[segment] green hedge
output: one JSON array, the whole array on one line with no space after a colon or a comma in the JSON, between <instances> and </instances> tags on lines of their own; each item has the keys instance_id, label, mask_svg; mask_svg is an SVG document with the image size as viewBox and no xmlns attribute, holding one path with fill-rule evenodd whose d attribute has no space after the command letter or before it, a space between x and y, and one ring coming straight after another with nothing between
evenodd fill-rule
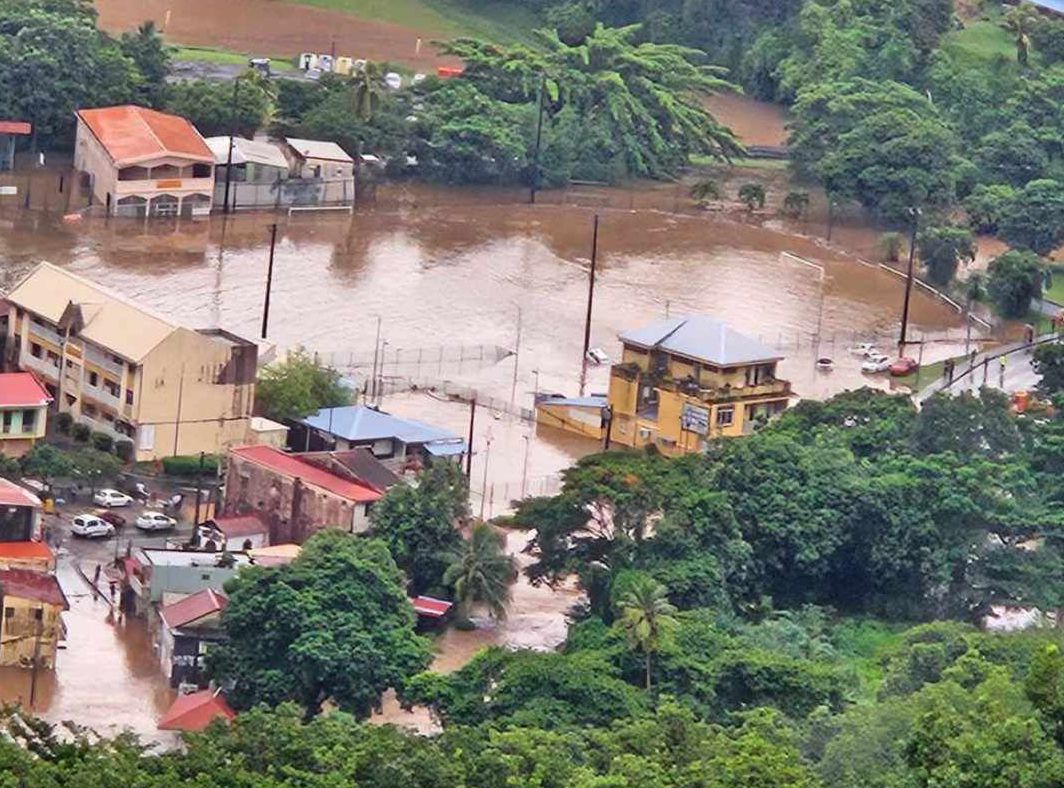
<instances>
[{"instance_id":1,"label":"green hedge","mask_svg":"<svg viewBox=\"0 0 1064 788\"><path fill-rule=\"evenodd\" d=\"M189 477L193 477L200 471L200 455L183 455L163 458L162 463L164 471L167 475ZM202 470L205 476L217 474L220 458L216 455L204 455Z\"/></svg>"}]
</instances>

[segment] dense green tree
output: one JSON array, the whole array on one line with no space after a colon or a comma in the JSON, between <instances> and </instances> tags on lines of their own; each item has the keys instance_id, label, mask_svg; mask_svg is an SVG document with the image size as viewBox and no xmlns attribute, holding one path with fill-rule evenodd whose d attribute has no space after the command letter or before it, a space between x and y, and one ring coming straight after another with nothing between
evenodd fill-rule
<instances>
[{"instance_id":1,"label":"dense green tree","mask_svg":"<svg viewBox=\"0 0 1064 788\"><path fill-rule=\"evenodd\" d=\"M400 569L405 573L410 593L420 594L431 589L439 589L461 578L461 573L448 583L445 578L454 555L460 551L463 542L459 529L469 515L467 481L456 463L443 461L433 463L419 475L416 485L395 485L375 506L371 514L372 533L386 544ZM485 542L479 545L482 554L489 551L490 543ZM475 589L463 583L463 590L472 593ZM492 585L493 595L499 590ZM469 567L475 575L477 567ZM493 578L496 567L492 566Z\"/></svg>"},{"instance_id":2,"label":"dense green tree","mask_svg":"<svg viewBox=\"0 0 1064 788\"><path fill-rule=\"evenodd\" d=\"M150 107L160 107L163 101L167 77L171 63L171 55L154 23L150 21L146 21L139 26L135 32L122 34L119 43L124 54L132 60L138 69L143 79L139 100Z\"/></svg>"},{"instance_id":3,"label":"dense green tree","mask_svg":"<svg viewBox=\"0 0 1064 788\"><path fill-rule=\"evenodd\" d=\"M968 220L973 229L979 232L990 233L996 233L1002 218L1010 208L1016 198L1016 191L1010 186L1002 184L979 185L964 199L963 204L968 216Z\"/></svg>"},{"instance_id":4,"label":"dense green tree","mask_svg":"<svg viewBox=\"0 0 1064 788\"><path fill-rule=\"evenodd\" d=\"M1014 199L1005 209L998 222L999 233L1003 239L1013 246L1022 249L1028 249L1039 255L1045 255L1053 251L1064 242L1064 184L1056 180L1042 179L1031 181L1018 191Z\"/></svg>"},{"instance_id":5,"label":"dense green tree","mask_svg":"<svg viewBox=\"0 0 1064 788\"><path fill-rule=\"evenodd\" d=\"M764 186L758 183L746 183L741 186L738 194L740 201L744 203L750 212L764 207L766 198L766 194Z\"/></svg>"},{"instance_id":6,"label":"dense green tree","mask_svg":"<svg viewBox=\"0 0 1064 788\"><path fill-rule=\"evenodd\" d=\"M516 578L517 570L513 557L506 553L504 535L485 522L475 522L470 537L455 555L443 576L443 584L454 589L455 598L462 614L467 615L476 604L483 605L495 619L505 619L511 595L510 587Z\"/></svg>"},{"instance_id":7,"label":"dense green tree","mask_svg":"<svg viewBox=\"0 0 1064 788\"><path fill-rule=\"evenodd\" d=\"M1041 392L1048 395L1064 392L1064 344L1055 343L1039 345L1034 351L1031 365L1036 373L1041 376L1038 386Z\"/></svg>"},{"instance_id":8,"label":"dense green tree","mask_svg":"<svg viewBox=\"0 0 1064 788\"><path fill-rule=\"evenodd\" d=\"M1032 301L1041 295L1043 277L1041 261L1037 255L1031 252L1009 251L992 260L988 268L987 292L1001 314L1008 318L1020 318L1026 315Z\"/></svg>"},{"instance_id":9,"label":"dense green tree","mask_svg":"<svg viewBox=\"0 0 1064 788\"><path fill-rule=\"evenodd\" d=\"M266 417L283 422L288 420L304 418L322 409L350 404L352 392L342 385L339 371L318 362L316 358L300 347L286 355L285 360L266 366L260 374L256 386L256 410Z\"/></svg>"},{"instance_id":10,"label":"dense green tree","mask_svg":"<svg viewBox=\"0 0 1064 788\"><path fill-rule=\"evenodd\" d=\"M948 285L955 276L959 262L970 263L976 258L976 244L971 232L967 229L949 226L940 227L929 227L922 230L917 240L920 260L926 267L928 278L934 283L941 286Z\"/></svg>"},{"instance_id":11,"label":"dense green tree","mask_svg":"<svg viewBox=\"0 0 1064 788\"><path fill-rule=\"evenodd\" d=\"M238 135L251 138L268 123L273 110L273 85L249 71L231 83L206 80L187 80L168 85L164 93L165 109L190 120L203 136Z\"/></svg>"},{"instance_id":12,"label":"dense green tree","mask_svg":"<svg viewBox=\"0 0 1064 788\"><path fill-rule=\"evenodd\" d=\"M1045 177L1049 163L1049 157L1035 131L1024 121L1020 121L999 132L992 132L981 139L975 157L982 179L991 183L1002 183L1020 187L1033 180Z\"/></svg>"},{"instance_id":13,"label":"dense green tree","mask_svg":"<svg viewBox=\"0 0 1064 788\"><path fill-rule=\"evenodd\" d=\"M307 540L299 557L289 565L272 568L248 567L226 585L229 603L222 617L228 641L209 652L210 675L230 689L227 695L236 708L246 709L261 703L274 706L289 700L297 701L309 716L318 713L327 700L361 718L369 715L386 689L398 686L427 665L432 654L429 642L414 633L415 614L403 587L401 575L383 543L328 529Z\"/></svg>"}]
</instances>

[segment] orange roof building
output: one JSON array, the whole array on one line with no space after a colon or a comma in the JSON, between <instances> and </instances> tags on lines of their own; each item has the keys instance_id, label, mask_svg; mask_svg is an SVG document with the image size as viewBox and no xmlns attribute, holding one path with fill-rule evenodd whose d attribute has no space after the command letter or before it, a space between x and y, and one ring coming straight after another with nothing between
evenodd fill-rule
<instances>
[{"instance_id":1,"label":"orange roof building","mask_svg":"<svg viewBox=\"0 0 1064 788\"><path fill-rule=\"evenodd\" d=\"M103 203L108 214L134 216L194 216L210 213L214 181L214 157L200 134L187 119L133 105L78 110L74 168L89 174L95 199Z\"/></svg>"},{"instance_id":2,"label":"orange roof building","mask_svg":"<svg viewBox=\"0 0 1064 788\"><path fill-rule=\"evenodd\" d=\"M179 696L160 720L157 727L162 730L191 731L200 731L207 727L214 719L220 718L231 721L237 715L221 695L219 690L208 689Z\"/></svg>"}]
</instances>

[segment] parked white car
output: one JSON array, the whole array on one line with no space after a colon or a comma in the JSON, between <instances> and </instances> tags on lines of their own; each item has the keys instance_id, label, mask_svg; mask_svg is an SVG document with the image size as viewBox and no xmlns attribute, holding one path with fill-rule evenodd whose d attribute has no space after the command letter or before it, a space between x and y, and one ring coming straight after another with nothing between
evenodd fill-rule
<instances>
[{"instance_id":1,"label":"parked white car","mask_svg":"<svg viewBox=\"0 0 1064 788\"><path fill-rule=\"evenodd\" d=\"M173 518L158 512L144 512L134 521L137 528L148 531L163 530L167 530L176 526L177 521Z\"/></svg>"},{"instance_id":2,"label":"parked white car","mask_svg":"<svg viewBox=\"0 0 1064 788\"><path fill-rule=\"evenodd\" d=\"M881 353L875 353L868 356L861 366L862 372L869 373L878 373L888 371L892 363L889 357Z\"/></svg>"},{"instance_id":3,"label":"parked white car","mask_svg":"<svg viewBox=\"0 0 1064 788\"><path fill-rule=\"evenodd\" d=\"M88 538L107 538L115 535L116 531L115 526L92 514L79 514L73 518L71 528L73 535Z\"/></svg>"},{"instance_id":4,"label":"parked white car","mask_svg":"<svg viewBox=\"0 0 1064 788\"><path fill-rule=\"evenodd\" d=\"M113 489L104 488L97 491L93 497L93 501L96 505L109 508L130 506L133 501L132 497Z\"/></svg>"},{"instance_id":5,"label":"parked white car","mask_svg":"<svg viewBox=\"0 0 1064 788\"><path fill-rule=\"evenodd\" d=\"M849 349L849 352L854 355L867 358L876 355L882 355L877 349L873 343L869 342L861 342L856 344Z\"/></svg>"}]
</instances>

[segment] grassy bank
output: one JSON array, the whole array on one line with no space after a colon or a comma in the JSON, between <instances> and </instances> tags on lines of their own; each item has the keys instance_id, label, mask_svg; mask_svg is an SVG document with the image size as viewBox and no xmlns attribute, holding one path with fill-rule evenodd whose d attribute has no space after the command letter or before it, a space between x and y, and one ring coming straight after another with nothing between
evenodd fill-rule
<instances>
[{"instance_id":1,"label":"grassy bank","mask_svg":"<svg viewBox=\"0 0 1064 788\"><path fill-rule=\"evenodd\" d=\"M481 38L502 43L518 41L533 42L531 31L543 25L538 17L526 8L515 4L485 0L473 3L468 0L376 0L293 0L299 3L351 14L365 19L391 23L408 27L444 38L461 36Z\"/></svg>"},{"instance_id":2,"label":"grassy bank","mask_svg":"<svg viewBox=\"0 0 1064 788\"><path fill-rule=\"evenodd\" d=\"M172 51L172 60L179 61L202 62L229 65L246 66L250 55L246 54L216 49L196 47L174 47ZM296 68L289 60L278 58L271 58L271 69L275 71L291 71Z\"/></svg>"},{"instance_id":3,"label":"grassy bank","mask_svg":"<svg viewBox=\"0 0 1064 788\"><path fill-rule=\"evenodd\" d=\"M960 62L974 68L980 68L1000 58L1016 63L1016 46L1009 34L995 21L984 20L972 23L963 29L948 33L944 38L942 44L943 51Z\"/></svg>"}]
</instances>

